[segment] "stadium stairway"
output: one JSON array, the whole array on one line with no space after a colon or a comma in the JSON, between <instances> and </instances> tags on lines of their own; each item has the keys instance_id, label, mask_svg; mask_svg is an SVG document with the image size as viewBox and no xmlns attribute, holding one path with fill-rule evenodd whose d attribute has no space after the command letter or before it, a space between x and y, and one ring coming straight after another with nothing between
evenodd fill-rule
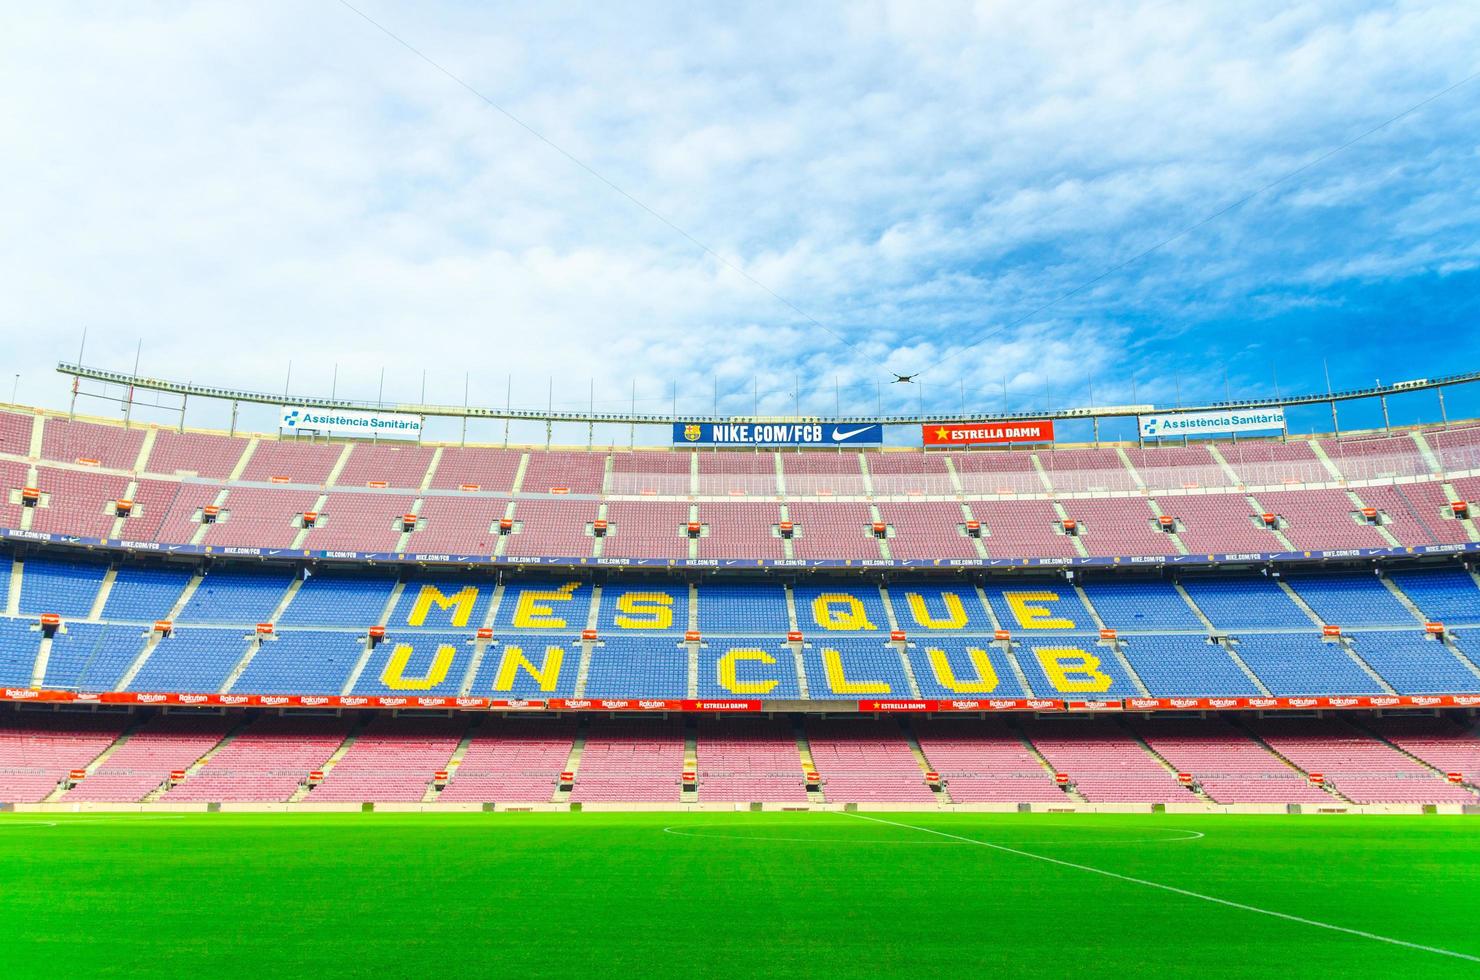
<instances>
[{"instance_id":1,"label":"stadium stairway","mask_svg":"<svg viewBox=\"0 0 1480 980\"><path fill-rule=\"evenodd\" d=\"M146 720L142 717L137 717L109 744L97 755L82 768L90 775L111 756L127 743L130 737ZM41 801L47 803L58 802L71 787L68 779L59 780L55 788Z\"/></svg>"},{"instance_id":2,"label":"stadium stairway","mask_svg":"<svg viewBox=\"0 0 1480 980\"><path fill-rule=\"evenodd\" d=\"M921 769L923 779L925 773L935 771L924 751L915 733L908 723L902 720L901 725L903 734L910 749ZM947 786L942 781L936 789L935 794L937 804L943 807L953 802L949 794Z\"/></svg>"},{"instance_id":3,"label":"stadium stairway","mask_svg":"<svg viewBox=\"0 0 1480 980\"><path fill-rule=\"evenodd\" d=\"M1130 726L1124 724L1124 719L1119 719L1120 723L1134 741L1175 779L1180 770L1163 755L1148 743L1141 733ZM1216 803L1200 786L1195 783L1188 787L1189 791L1203 802L1210 804Z\"/></svg>"},{"instance_id":4,"label":"stadium stairway","mask_svg":"<svg viewBox=\"0 0 1480 980\"><path fill-rule=\"evenodd\" d=\"M1048 774L1050 779L1053 779L1058 770L1043 754L1021 727L1014 725L1012 729L1022 744L1038 762ZM1089 802L1072 784L1062 787L1066 795L1072 800L1079 803L1087 803Z\"/></svg>"},{"instance_id":5,"label":"stadium stairway","mask_svg":"<svg viewBox=\"0 0 1480 980\"><path fill-rule=\"evenodd\" d=\"M804 780L808 774L817 773L817 771L810 744L804 729L800 721L795 721L795 735ZM819 782L815 792L809 792L809 798L815 797L814 802L826 802L825 791Z\"/></svg>"},{"instance_id":6,"label":"stadium stairway","mask_svg":"<svg viewBox=\"0 0 1480 980\"><path fill-rule=\"evenodd\" d=\"M101 621L103 611L114 586L119 571L115 568L109 568L105 573L94 599L91 609L86 617L86 621L95 623Z\"/></svg>"},{"instance_id":7,"label":"stadium stairway","mask_svg":"<svg viewBox=\"0 0 1480 980\"><path fill-rule=\"evenodd\" d=\"M578 775L581 759L585 748L588 729L588 720L583 717L579 722L573 738L570 751L562 771ZM572 789L562 788L558 781L550 802L559 803L568 802Z\"/></svg>"},{"instance_id":8,"label":"stadium stairway","mask_svg":"<svg viewBox=\"0 0 1480 980\"><path fill-rule=\"evenodd\" d=\"M335 749L317 768L326 774L334 768L352 748L357 738L358 733L364 729L372 718L368 717L359 720ZM291 803L301 802L309 795L313 788L306 779L287 801Z\"/></svg>"},{"instance_id":9,"label":"stadium stairway","mask_svg":"<svg viewBox=\"0 0 1480 980\"><path fill-rule=\"evenodd\" d=\"M683 771L697 773L698 769L697 740L697 726L692 718L687 718L685 722ZM693 789L681 788L680 793L681 802L697 802L701 799L696 781Z\"/></svg>"},{"instance_id":10,"label":"stadium stairway","mask_svg":"<svg viewBox=\"0 0 1480 980\"><path fill-rule=\"evenodd\" d=\"M1473 542L1480 542L1480 531L1477 527L1473 513L1459 521L1468 539ZM1462 494L1449 482L1444 482L1440 487L1446 499L1452 501L1464 499ZM1416 432L1415 437L1420 436Z\"/></svg>"},{"instance_id":11,"label":"stadium stairway","mask_svg":"<svg viewBox=\"0 0 1480 980\"><path fill-rule=\"evenodd\" d=\"M229 730L183 770L187 779L198 771L215 755L234 740L249 724L249 719L244 716ZM151 803L159 801L173 786L169 778L164 778L157 786L143 797L141 802Z\"/></svg>"},{"instance_id":12,"label":"stadium stairway","mask_svg":"<svg viewBox=\"0 0 1480 980\"><path fill-rule=\"evenodd\" d=\"M1232 719L1231 723L1262 748L1293 770L1299 773L1308 780L1310 773L1279 751L1255 731L1237 719ZM1332 785L1328 783L1319 787L1326 793L1342 803L1353 804L1352 800L1342 794Z\"/></svg>"},{"instance_id":13,"label":"stadium stairway","mask_svg":"<svg viewBox=\"0 0 1480 980\"><path fill-rule=\"evenodd\" d=\"M1441 778L1446 777L1446 771L1427 759L1415 753L1360 719L1347 719L1351 725L1368 736L1394 750ZM1464 773L1466 780L1462 785L1471 792L1480 794L1480 789L1477 789L1476 782L1477 775L1473 773Z\"/></svg>"},{"instance_id":14,"label":"stadium stairway","mask_svg":"<svg viewBox=\"0 0 1480 980\"><path fill-rule=\"evenodd\" d=\"M1385 587L1409 613L1413 615L1419 623L1425 622L1427 618L1409 596L1387 575L1383 574L1378 579Z\"/></svg>"},{"instance_id":15,"label":"stadium stairway","mask_svg":"<svg viewBox=\"0 0 1480 980\"><path fill-rule=\"evenodd\" d=\"M449 779L455 777L456 773L468 751L475 736L481 727L482 719L475 718L472 722L464 731L462 737L443 768L449 773ZM435 785L435 781L430 781L421 802L435 802L442 792L442 788Z\"/></svg>"},{"instance_id":16,"label":"stadium stairway","mask_svg":"<svg viewBox=\"0 0 1480 980\"><path fill-rule=\"evenodd\" d=\"M236 739L239 734L250 724L251 719L244 717L235 726L190 765L185 770L185 778L189 779L197 773L217 754ZM142 802L158 802L169 790L172 784L167 780L143 798Z\"/></svg>"},{"instance_id":17,"label":"stadium stairway","mask_svg":"<svg viewBox=\"0 0 1480 980\"><path fill-rule=\"evenodd\" d=\"M1387 694L1392 695L1397 693L1390 683L1362 658L1347 638L1340 637L1327 641L1338 647L1353 663ZM1288 581L1281 579L1276 583L1290 600L1305 613L1318 628L1328 625L1304 597L1297 592Z\"/></svg>"}]
</instances>

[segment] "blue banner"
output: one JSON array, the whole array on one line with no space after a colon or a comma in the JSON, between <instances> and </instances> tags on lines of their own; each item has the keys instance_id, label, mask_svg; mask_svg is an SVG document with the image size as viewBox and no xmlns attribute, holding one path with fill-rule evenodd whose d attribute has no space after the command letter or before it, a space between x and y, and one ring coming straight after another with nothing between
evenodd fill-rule
<instances>
[{"instance_id":1,"label":"blue banner","mask_svg":"<svg viewBox=\"0 0 1480 980\"><path fill-rule=\"evenodd\" d=\"M673 445L721 446L728 447L789 446L828 447L876 446L883 444L883 426L879 424L862 424L811 422L747 422L743 423L673 423Z\"/></svg>"},{"instance_id":2,"label":"blue banner","mask_svg":"<svg viewBox=\"0 0 1480 980\"><path fill-rule=\"evenodd\" d=\"M1084 568L1128 566L1205 566L1316 562L1338 559L1399 559L1417 556L1480 555L1480 543L1474 542L1390 548L1361 548L1318 551L1180 554L1147 556L1009 557L931 559L705 558L698 559L559 556L495 556L483 553L366 552L178 544L78 536L0 527L0 540L69 546L88 552L123 553L149 552L183 556L239 557L386 564L447 565L467 568L497 566L575 566L713 569L731 571L781 569L939 569Z\"/></svg>"}]
</instances>

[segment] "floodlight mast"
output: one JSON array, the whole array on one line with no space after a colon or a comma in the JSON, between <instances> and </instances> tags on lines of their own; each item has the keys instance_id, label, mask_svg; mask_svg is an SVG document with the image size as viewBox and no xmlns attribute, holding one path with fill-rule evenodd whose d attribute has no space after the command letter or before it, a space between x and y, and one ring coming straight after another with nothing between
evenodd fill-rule
<instances>
[{"instance_id":1,"label":"floodlight mast","mask_svg":"<svg viewBox=\"0 0 1480 980\"><path fill-rule=\"evenodd\" d=\"M1161 409L1151 404L1112 405L1030 412L997 412L894 415L840 415L831 419L836 422L909 427L926 422L956 422L1125 418L1161 411L1245 411L1305 405L1330 405L1334 414L1338 402L1378 398L1424 390L1437 390L1443 413L1443 387L1480 382L1480 371L1430 379L1426 378L1364 388L1254 399L1246 399ZM366 401L336 397L293 396L293 403L326 410L383 411L434 417L553 422L608 423L638 425L670 425L674 423L721 423L756 420L759 415L743 416L669 413L661 414L640 413L632 412L553 411L553 389L546 409L514 409L510 403L502 408L466 404L452 405ZM89 381L181 396L229 401L235 407L242 403L282 406L286 398L280 394L195 384L101 369L63 361L55 369L79 382ZM786 421L820 421L818 417L796 415ZM914 383L911 375L896 375L896 383Z\"/></svg>"}]
</instances>

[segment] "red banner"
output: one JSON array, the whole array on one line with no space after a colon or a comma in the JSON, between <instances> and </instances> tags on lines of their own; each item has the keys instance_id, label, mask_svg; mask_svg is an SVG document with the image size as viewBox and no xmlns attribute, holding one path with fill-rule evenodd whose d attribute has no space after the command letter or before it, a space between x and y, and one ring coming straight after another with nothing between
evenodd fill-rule
<instances>
[{"instance_id":1,"label":"red banner","mask_svg":"<svg viewBox=\"0 0 1480 980\"><path fill-rule=\"evenodd\" d=\"M754 712L763 710L761 701L740 700L684 700L682 710L687 711L722 712Z\"/></svg>"},{"instance_id":2,"label":"red banner","mask_svg":"<svg viewBox=\"0 0 1480 980\"><path fill-rule=\"evenodd\" d=\"M940 700L932 702L934 706L931 710L941 712L1029 711L1045 712L1062 710L1062 702L1048 699L1016 698L987 698L985 699L958 699Z\"/></svg>"},{"instance_id":3,"label":"red banner","mask_svg":"<svg viewBox=\"0 0 1480 980\"><path fill-rule=\"evenodd\" d=\"M545 703L551 710L636 711L684 711L684 701L671 699L624 699L608 698L606 699L551 699Z\"/></svg>"},{"instance_id":4,"label":"red banner","mask_svg":"<svg viewBox=\"0 0 1480 980\"><path fill-rule=\"evenodd\" d=\"M930 423L922 425L922 441L925 446L1030 443L1052 442L1055 437L1053 420L1031 420L1031 421Z\"/></svg>"},{"instance_id":5,"label":"red banner","mask_svg":"<svg viewBox=\"0 0 1480 980\"><path fill-rule=\"evenodd\" d=\"M328 695L224 694L158 692L79 692L9 687L0 689L0 701L64 703L261 708L418 709L502 711L532 710L583 711L751 712L767 711L767 702L744 699L650 699L630 698L533 700L421 695ZM1096 701L1067 701L1033 698L914 699L814 702L819 707L834 709L853 704L859 712L1131 711L1216 710L1367 709L1402 707L1439 708L1480 708L1480 694L1273 697L1157 697Z\"/></svg>"}]
</instances>

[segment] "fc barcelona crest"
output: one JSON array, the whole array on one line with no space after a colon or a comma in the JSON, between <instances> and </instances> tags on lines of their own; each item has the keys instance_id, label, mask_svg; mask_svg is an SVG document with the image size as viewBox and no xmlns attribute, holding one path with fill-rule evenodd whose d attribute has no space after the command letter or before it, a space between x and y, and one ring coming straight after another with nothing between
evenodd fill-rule
<instances>
[{"instance_id":1,"label":"fc barcelona crest","mask_svg":"<svg viewBox=\"0 0 1480 980\"><path fill-rule=\"evenodd\" d=\"M686 441L692 442L696 442L701 438L702 432L702 427L698 424L686 424L683 431L683 436Z\"/></svg>"}]
</instances>

